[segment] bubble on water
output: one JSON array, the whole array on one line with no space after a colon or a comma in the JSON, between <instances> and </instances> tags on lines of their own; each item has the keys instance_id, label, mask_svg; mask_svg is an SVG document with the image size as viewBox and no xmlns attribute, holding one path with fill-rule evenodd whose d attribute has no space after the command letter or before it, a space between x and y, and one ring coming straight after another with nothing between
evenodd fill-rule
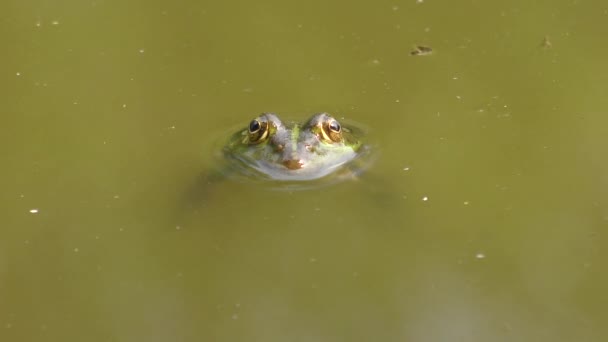
<instances>
[{"instance_id":1,"label":"bubble on water","mask_svg":"<svg viewBox=\"0 0 608 342\"><path fill-rule=\"evenodd\" d=\"M34 209L30 209L29 211L30 213L35 214L39 212L39 209L35 208Z\"/></svg>"}]
</instances>

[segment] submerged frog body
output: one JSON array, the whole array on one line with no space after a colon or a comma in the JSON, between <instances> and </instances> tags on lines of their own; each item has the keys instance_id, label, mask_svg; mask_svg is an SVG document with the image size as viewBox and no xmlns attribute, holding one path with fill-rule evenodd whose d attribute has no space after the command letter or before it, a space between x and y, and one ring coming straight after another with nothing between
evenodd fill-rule
<instances>
[{"instance_id":1,"label":"submerged frog body","mask_svg":"<svg viewBox=\"0 0 608 342\"><path fill-rule=\"evenodd\" d=\"M265 113L254 119L250 122L248 127L234 134L224 148L224 154L227 159L234 162L238 171L248 176L256 176L267 179L285 181L307 181L326 177L332 174L352 174L359 170L360 166L353 163L367 150L367 146L362 143L360 134L352 127L344 127L335 119L326 113L316 114L304 124L294 123L286 126L275 114Z\"/></svg>"}]
</instances>

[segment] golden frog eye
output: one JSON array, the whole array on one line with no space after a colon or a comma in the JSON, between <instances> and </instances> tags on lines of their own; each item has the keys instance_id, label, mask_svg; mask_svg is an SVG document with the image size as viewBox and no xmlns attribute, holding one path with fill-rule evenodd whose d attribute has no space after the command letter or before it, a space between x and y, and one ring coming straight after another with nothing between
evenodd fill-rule
<instances>
[{"instance_id":1,"label":"golden frog eye","mask_svg":"<svg viewBox=\"0 0 608 342\"><path fill-rule=\"evenodd\" d=\"M250 122L248 127L248 131L247 138L244 142L250 144L257 144L265 141L268 136L269 130L269 126L268 121L262 120L261 122L259 119L255 119Z\"/></svg>"},{"instance_id":2,"label":"golden frog eye","mask_svg":"<svg viewBox=\"0 0 608 342\"><path fill-rule=\"evenodd\" d=\"M340 123L336 120L332 118L328 118L322 125L323 138L332 142L342 142L342 131Z\"/></svg>"},{"instance_id":3,"label":"golden frog eye","mask_svg":"<svg viewBox=\"0 0 608 342\"><path fill-rule=\"evenodd\" d=\"M341 131L341 127L339 123L335 120L331 120L328 126L330 130L331 131L335 133L340 133Z\"/></svg>"},{"instance_id":4,"label":"golden frog eye","mask_svg":"<svg viewBox=\"0 0 608 342\"><path fill-rule=\"evenodd\" d=\"M249 133L251 134L255 134L261 127L261 126L260 122L256 119L255 119L251 121L249 125Z\"/></svg>"}]
</instances>

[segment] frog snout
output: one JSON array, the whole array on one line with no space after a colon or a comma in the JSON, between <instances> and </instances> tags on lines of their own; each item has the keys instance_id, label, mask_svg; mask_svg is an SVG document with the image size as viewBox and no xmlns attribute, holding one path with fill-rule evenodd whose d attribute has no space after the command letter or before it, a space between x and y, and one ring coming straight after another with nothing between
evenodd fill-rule
<instances>
[{"instance_id":1,"label":"frog snout","mask_svg":"<svg viewBox=\"0 0 608 342\"><path fill-rule=\"evenodd\" d=\"M287 168L290 170L296 170L302 168L303 164L303 163L301 160L297 159L286 159L288 160L283 160L282 164Z\"/></svg>"}]
</instances>

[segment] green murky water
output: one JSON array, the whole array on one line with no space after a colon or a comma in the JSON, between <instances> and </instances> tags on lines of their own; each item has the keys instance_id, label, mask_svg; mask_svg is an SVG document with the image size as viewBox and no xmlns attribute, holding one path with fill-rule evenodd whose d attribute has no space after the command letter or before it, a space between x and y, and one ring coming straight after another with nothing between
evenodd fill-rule
<instances>
[{"instance_id":1,"label":"green murky water","mask_svg":"<svg viewBox=\"0 0 608 342\"><path fill-rule=\"evenodd\" d=\"M0 5L2 135L0 273L0 341L602 341L608 339L606 286L608 209L608 96L607 6L601 1L514 1L508 2L411 0L370 2L197 2L165 3L138 1L6 1ZM247 121L264 110L301 120L320 110L366 124L379 149L377 162L362 179L321 189L295 192L268 191L265 186L223 182L208 185L197 180L213 167L218 140L226 129ZM432 47L432 55L409 55L416 45Z\"/></svg>"}]
</instances>

